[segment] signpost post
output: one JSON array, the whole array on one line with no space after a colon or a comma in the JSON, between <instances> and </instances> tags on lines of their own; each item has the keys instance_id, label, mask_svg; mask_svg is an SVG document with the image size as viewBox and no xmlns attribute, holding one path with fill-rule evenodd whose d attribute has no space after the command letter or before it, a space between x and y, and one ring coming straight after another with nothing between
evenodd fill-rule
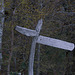
<instances>
[{"instance_id":1,"label":"signpost post","mask_svg":"<svg viewBox=\"0 0 75 75\"><path fill-rule=\"evenodd\" d=\"M35 51L36 43L38 43L46 45L55 47L67 50L72 51L74 49L74 45L75 44L64 41L52 38L43 36L40 35L39 37L39 35L43 22L41 18L38 22L38 23L35 30L28 29L23 27L17 26L16 26L15 30L16 30L22 34L28 36L34 36L32 42L30 54L29 61L29 71L28 69L29 73L28 71L29 74L27 75L35 75L33 73L33 69L34 59Z\"/></svg>"}]
</instances>

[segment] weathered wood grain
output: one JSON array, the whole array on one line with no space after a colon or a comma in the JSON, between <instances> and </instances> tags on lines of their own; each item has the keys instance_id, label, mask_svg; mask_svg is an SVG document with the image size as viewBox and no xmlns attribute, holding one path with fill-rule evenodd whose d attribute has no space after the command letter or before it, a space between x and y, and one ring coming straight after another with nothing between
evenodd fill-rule
<instances>
[{"instance_id":1,"label":"weathered wood grain","mask_svg":"<svg viewBox=\"0 0 75 75\"><path fill-rule=\"evenodd\" d=\"M25 28L24 27L16 26L15 30L16 30L22 34L28 36L36 36L37 34L36 30L33 30Z\"/></svg>"},{"instance_id":2,"label":"weathered wood grain","mask_svg":"<svg viewBox=\"0 0 75 75\"><path fill-rule=\"evenodd\" d=\"M53 46L54 47L63 49L72 51L74 49L74 45L75 44L64 41L52 38L43 36L40 35L38 38L37 43L44 44L44 45Z\"/></svg>"}]
</instances>

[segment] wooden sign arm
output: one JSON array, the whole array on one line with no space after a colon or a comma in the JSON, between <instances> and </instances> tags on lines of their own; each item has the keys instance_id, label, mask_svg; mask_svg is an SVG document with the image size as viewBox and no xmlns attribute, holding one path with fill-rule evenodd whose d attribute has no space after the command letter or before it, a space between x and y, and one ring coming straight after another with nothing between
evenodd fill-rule
<instances>
[{"instance_id":1,"label":"wooden sign arm","mask_svg":"<svg viewBox=\"0 0 75 75\"><path fill-rule=\"evenodd\" d=\"M33 30L25 28L24 27L16 26L15 29L16 30L22 34L28 36L37 36L37 34L36 30Z\"/></svg>"},{"instance_id":2,"label":"wooden sign arm","mask_svg":"<svg viewBox=\"0 0 75 75\"><path fill-rule=\"evenodd\" d=\"M37 27L36 25L36 30L33 30L22 27L18 26L15 27L15 30L19 32L24 35L29 36L38 36L40 32L42 25L43 21L42 23L42 19L41 18L38 22Z\"/></svg>"},{"instance_id":3,"label":"wooden sign arm","mask_svg":"<svg viewBox=\"0 0 75 75\"><path fill-rule=\"evenodd\" d=\"M53 46L54 47L63 49L71 51L74 49L75 45L72 43L60 40L48 37L42 36L40 35L38 38L37 43L44 44L44 45Z\"/></svg>"}]
</instances>

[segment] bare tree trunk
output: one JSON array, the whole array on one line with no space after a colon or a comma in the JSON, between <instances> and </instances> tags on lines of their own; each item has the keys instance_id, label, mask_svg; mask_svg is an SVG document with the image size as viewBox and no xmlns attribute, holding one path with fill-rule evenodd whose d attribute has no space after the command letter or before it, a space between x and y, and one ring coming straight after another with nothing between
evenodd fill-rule
<instances>
[{"instance_id":1,"label":"bare tree trunk","mask_svg":"<svg viewBox=\"0 0 75 75\"><path fill-rule=\"evenodd\" d=\"M1 75L1 71L2 67L1 69L2 61L2 49L1 51L2 45L2 40L3 30L4 18L4 0L0 0L0 75Z\"/></svg>"},{"instance_id":2,"label":"bare tree trunk","mask_svg":"<svg viewBox=\"0 0 75 75\"><path fill-rule=\"evenodd\" d=\"M37 56L37 64L36 71L36 75L40 75L40 68L39 70L40 66L40 44L38 44Z\"/></svg>"},{"instance_id":3,"label":"bare tree trunk","mask_svg":"<svg viewBox=\"0 0 75 75\"><path fill-rule=\"evenodd\" d=\"M16 52L13 52L13 56L15 68L15 73L16 71Z\"/></svg>"},{"instance_id":4,"label":"bare tree trunk","mask_svg":"<svg viewBox=\"0 0 75 75\"><path fill-rule=\"evenodd\" d=\"M11 51L8 64L8 68L7 73L8 71L7 75L10 75L10 64L12 56L12 51Z\"/></svg>"},{"instance_id":5,"label":"bare tree trunk","mask_svg":"<svg viewBox=\"0 0 75 75\"><path fill-rule=\"evenodd\" d=\"M14 18L13 17L14 17L14 13L13 13L12 20L12 24L11 29L12 27L11 31L12 35L11 33L11 49L9 58L8 63L8 73L6 74L10 75L10 65L13 52L13 48L14 36L14 28L13 27L14 23L13 22Z\"/></svg>"},{"instance_id":6,"label":"bare tree trunk","mask_svg":"<svg viewBox=\"0 0 75 75\"><path fill-rule=\"evenodd\" d=\"M11 59L13 54L13 50L14 38L14 25L13 27L14 23L14 19L15 9L16 11L15 6L15 2L17 1L13 0L12 1L11 7L12 13L11 14L12 18L11 31L11 47L10 51L11 49L10 53L8 63L7 75L10 75L10 67Z\"/></svg>"},{"instance_id":7,"label":"bare tree trunk","mask_svg":"<svg viewBox=\"0 0 75 75\"><path fill-rule=\"evenodd\" d=\"M25 53L23 53L23 61L25 64L26 59L25 61ZM24 67L23 71L23 75L25 75L26 70L25 69Z\"/></svg>"},{"instance_id":8,"label":"bare tree trunk","mask_svg":"<svg viewBox=\"0 0 75 75\"><path fill-rule=\"evenodd\" d=\"M72 70L71 72L72 68L72 65L69 63L72 63L73 53L72 52L68 52L67 59L68 57L67 69L66 73L67 75L71 74L72 75Z\"/></svg>"}]
</instances>

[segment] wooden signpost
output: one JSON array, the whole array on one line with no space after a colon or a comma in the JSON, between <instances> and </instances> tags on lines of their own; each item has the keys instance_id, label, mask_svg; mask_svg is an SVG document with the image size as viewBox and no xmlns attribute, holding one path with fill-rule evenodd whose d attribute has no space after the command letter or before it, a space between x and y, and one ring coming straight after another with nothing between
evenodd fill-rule
<instances>
[{"instance_id":1,"label":"wooden signpost","mask_svg":"<svg viewBox=\"0 0 75 75\"><path fill-rule=\"evenodd\" d=\"M74 45L75 44L64 41L52 38L39 35L43 22L41 18L38 22L38 23L35 30L28 29L23 27L17 26L16 26L15 30L16 30L22 34L28 36L34 36L33 39L31 47L30 55L29 62L29 71L28 69L29 73L28 71L29 74L27 75L35 75L33 73L33 69L34 59L35 51L36 43L45 44L43 45L53 46L54 47L63 49L71 51L74 49Z\"/></svg>"},{"instance_id":2,"label":"wooden signpost","mask_svg":"<svg viewBox=\"0 0 75 75\"><path fill-rule=\"evenodd\" d=\"M31 48L29 60L29 71L28 69L29 73L28 71L29 74L27 75L33 75L33 67L34 61L35 49L37 40L42 26L43 21L41 20L43 19L39 20L35 30L32 30L28 29L18 26L17 25L15 29L21 33L28 36L34 36L34 39L33 37Z\"/></svg>"}]
</instances>

